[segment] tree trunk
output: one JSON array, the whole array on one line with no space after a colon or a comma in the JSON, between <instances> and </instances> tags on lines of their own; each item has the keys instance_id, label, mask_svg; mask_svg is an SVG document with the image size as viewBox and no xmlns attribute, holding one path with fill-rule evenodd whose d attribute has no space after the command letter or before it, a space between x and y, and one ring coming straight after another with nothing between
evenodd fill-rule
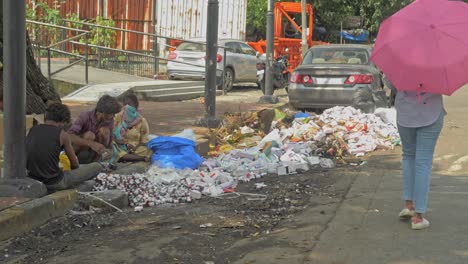
<instances>
[{"instance_id":1,"label":"tree trunk","mask_svg":"<svg viewBox=\"0 0 468 264\"><path fill-rule=\"evenodd\" d=\"M32 46L28 35L27 38L27 76L26 99L26 112L29 114L33 113L40 114L45 112L46 107L49 102L60 101L60 96L46 77L42 73L35 60ZM2 3L0 3L0 50L1 48L0 57L1 67L2 69L0 74L1 82L0 81L1 89L1 97L3 101L3 10Z\"/></svg>"},{"instance_id":2,"label":"tree trunk","mask_svg":"<svg viewBox=\"0 0 468 264\"><path fill-rule=\"evenodd\" d=\"M27 35L27 91L27 105L26 111L29 113L44 113L48 102L61 102L60 97L56 91L52 84L42 73L35 60L33 51L31 43Z\"/></svg>"}]
</instances>

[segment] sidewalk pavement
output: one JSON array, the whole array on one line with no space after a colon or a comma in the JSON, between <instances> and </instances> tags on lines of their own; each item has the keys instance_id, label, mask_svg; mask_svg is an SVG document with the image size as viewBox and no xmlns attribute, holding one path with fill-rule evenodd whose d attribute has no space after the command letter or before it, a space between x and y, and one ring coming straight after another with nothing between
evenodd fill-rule
<instances>
[{"instance_id":1,"label":"sidewalk pavement","mask_svg":"<svg viewBox=\"0 0 468 264\"><path fill-rule=\"evenodd\" d=\"M323 264L377 264L400 264L439 263L446 264L468 263L468 225L466 224L468 216L468 164L466 132L468 128L468 119L465 118L468 108L466 101L468 97L468 86L460 90L453 96L444 98L447 112L444 127L436 149L427 218L432 223L429 229L418 231L411 231L409 222L401 222L397 216L403 205L402 196L401 151L387 152L382 155L374 154L368 164L367 174L359 175L353 184L346 198L338 210L335 217L321 236L318 243L308 257L306 263Z\"/></svg>"},{"instance_id":2,"label":"sidewalk pavement","mask_svg":"<svg viewBox=\"0 0 468 264\"><path fill-rule=\"evenodd\" d=\"M373 156L368 165L376 168L372 170L365 170L374 174L366 173L359 176L352 186L343 203L339 208L334 219L330 222L328 227L322 234L316 246L306 259L306 263L323 264L398 264L443 263L457 264L468 263L468 227L467 223L468 201L468 176L456 176L436 175L432 176L431 190L429 198L429 210L427 216L432 225L429 229L418 231L411 230L409 221L401 221L397 216L403 205L401 198L402 188L402 180L398 153Z\"/></svg>"},{"instance_id":3,"label":"sidewalk pavement","mask_svg":"<svg viewBox=\"0 0 468 264\"><path fill-rule=\"evenodd\" d=\"M87 181L76 187L76 189L72 189L56 192L40 198L34 199L28 198L6 197L0 197L0 241L28 232L34 228L42 225L54 218L62 216L68 212L74 205L78 198L78 191L82 191L87 192L92 190L93 182ZM119 208L123 208L127 206L125 202L127 198L126 194L119 192L109 192L96 195ZM119 164L115 173L143 173L147 168L147 164L142 162L128 164ZM87 202L96 207L102 207L109 209L107 205L103 205L98 201L92 199Z\"/></svg>"},{"instance_id":4,"label":"sidewalk pavement","mask_svg":"<svg viewBox=\"0 0 468 264\"><path fill-rule=\"evenodd\" d=\"M88 67L88 77L89 85L96 84L110 83L127 82L148 81L152 81L152 78L146 78L128 74L109 71L93 67ZM75 84L86 85L85 80L85 67L80 65L75 65L70 68L58 73L53 75L53 79ZM68 62L51 61L51 72L54 72L63 68L69 65ZM43 74L47 77L48 68L47 67L47 61L41 61L41 70Z\"/></svg>"},{"instance_id":5,"label":"sidewalk pavement","mask_svg":"<svg viewBox=\"0 0 468 264\"><path fill-rule=\"evenodd\" d=\"M78 196L77 190L64 190L46 196L41 198L29 200L30 199L19 199L19 201L10 207L0 209L0 241L4 240L10 237L19 235L29 231L34 228L42 225L54 217L58 217L63 215L72 208ZM5 201L12 198L0 198L0 201Z\"/></svg>"}]
</instances>

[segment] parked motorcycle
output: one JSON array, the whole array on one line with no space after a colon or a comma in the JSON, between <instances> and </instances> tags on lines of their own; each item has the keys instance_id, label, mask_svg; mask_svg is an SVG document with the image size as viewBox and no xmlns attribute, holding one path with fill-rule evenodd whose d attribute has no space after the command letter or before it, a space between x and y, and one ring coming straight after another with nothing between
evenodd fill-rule
<instances>
[{"instance_id":1,"label":"parked motorcycle","mask_svg":"<svg viewBox=\"0 0 468 264\"><path fill-rule=\"evenodd\" d=\"M275 89L287 87L289 81L288 60L286 56L280 56L275 59L272 66L273 72L273 89ZM266 79L265 72L266 66L265 62L258 62L257 65L257 84L261 89L264 95L266 91L265 86Z\"/></svg>"}]
</instances>

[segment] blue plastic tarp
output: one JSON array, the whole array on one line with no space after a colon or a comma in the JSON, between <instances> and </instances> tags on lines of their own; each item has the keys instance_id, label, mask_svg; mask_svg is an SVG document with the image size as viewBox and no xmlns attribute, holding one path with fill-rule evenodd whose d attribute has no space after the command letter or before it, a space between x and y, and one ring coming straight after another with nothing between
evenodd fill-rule
<instances>
[{"instance_id":1,"label":"blue plastic tarp","mask_svg":"<svg viewBox=\"0 0 468 264\"><path fill-rule=\"evenodd\" d=\"M343 38L351 41L358 42L364 42L368 40L369 35L369 31L365 30L364 29L362 33L358 35L354 35L349 33L346 31L341 31L340 34Z\"/></svg>"},{"instance_id":2,"label":"blue plastic tarp","mask_svg":"<svg viewBox=\"0 0 468 264\"><path fill-rule=\"evenodd\" d=\"M165 136L161 136L153 139L148 143L148 148L154 152L152 156L152 163L162 168L169 168L184 169L188 168L193 169L197 169L201 164L203 162L203 158L198 155L195 150L196 145L194 141L188 139L176 137Z\"/></svg>"},{"instance_id":3,"label":"blue plastic tarp","mask_svg":"<svg viewBox=\"0 0 468 264\"><path fill-rule=\"evenodd\" d=\"M303 118L307 118L312 116L308 113L303 112L299 112L297 113L296 113L294 117L295 117L295 119Z\"/></svg>"}]
</instances>

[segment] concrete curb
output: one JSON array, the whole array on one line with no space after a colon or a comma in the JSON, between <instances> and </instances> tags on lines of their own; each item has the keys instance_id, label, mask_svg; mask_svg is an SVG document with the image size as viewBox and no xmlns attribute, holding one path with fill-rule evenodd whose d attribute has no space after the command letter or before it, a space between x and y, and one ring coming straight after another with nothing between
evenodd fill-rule
<instances>
[{"instance_id":1,"label":"concrete curb","mask_svg":"<svg viewBox=\"0 0 468 264\"><path fill-rule=\"evenodd\" d=\"M71 209L78 198L78 194L76 190L67 190L63 191L57 192L44 197L13 206L0 212L0 242L11 237L18 236L46 223L50 219L64 215L67 211Z\"/></svg>"}]
</instances>

